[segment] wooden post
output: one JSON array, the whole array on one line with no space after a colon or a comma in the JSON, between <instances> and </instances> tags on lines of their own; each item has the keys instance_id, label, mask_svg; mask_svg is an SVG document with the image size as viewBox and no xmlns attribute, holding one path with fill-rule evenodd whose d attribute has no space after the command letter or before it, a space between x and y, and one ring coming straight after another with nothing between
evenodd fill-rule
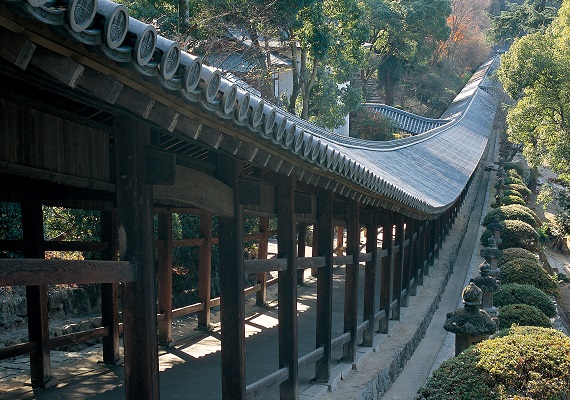
<instances>
[{"instance_id":1,"label":"wooden post","mask_svg":"<svg viewBox=\"0 0 570 400\"><path fill-rule=\"evenodd\" d=\"M278 328L279 342L279 368L287 367L289 371L289 376L287 380L280 384L280 400L298 399L298 337L297 314L297 286L296 233L296 216L294 212L294 195L296 183L293 178L278 174L277 179L277 201L278 235L278 258L287 258L287 269L278 273L278 312L279 324Z\"/></svg>"},{"instance_id":2,"label":"wooden post","mask_svg":"<svg viewBox=\"0 0 570 400\"><path fill-rule=\"evenodd\" d=\"M198 291L199 301L203 303L204 305L203 309L198 313L198 325L199 329L207 330L210 326L210 312L211 282L212 238L212 214L206 211L202 211L199 216L200 220L200 236L205 240L199 251L199 286Z\"/></svg>"},{"instance_id":3,"label":"wooden post","mask_svg":"<svg viewBox=\"0 0 570 400\"><path fill-rule=\"evenodd\" d=\"M30 354L30 367L31 383L33 387L47 388L57 384L57 380L52 375L50 358L49 341L48 300L47 285L26 286L26 297L28 321L28 329L29 341L36 344L36 351ZM25 201L21 206L24 247L24 257L45 259L43 248L43 218L41 201L37 200Z\"/></svg>"},{"instance_id":4,"label":"wooden post","mask_svg":"<svg viewBox=\"0 0 570 400\"><path fill-rule=\"evenodd\" d=\"M221 339L222 381L222 399L241 400L245 398L245 306L244 289L243 210L239 202L240 196L239 177L242 170L242 164L236 160L219 153L218 158L218 177L225 183L233 189L234 216L230 217L219 217L218 221L219 241L219 257L220 261L219 274L220 286Z\"/></svg>"},{"instance_id":5,"label":"wooden post","mask_svg":"<svg viewBox=\"0 0 570 400\"><path fill-rule=\"evenodd\" d=\"M434 225L434 258L438 258L441 248L441 231L442 233L441 222L442 218L441 215L435 220Z\"/></svg>"},{"instance_id":6,"label":"wooden post","mask_svg":"<svg viewBox=\"0 0 570 400\"><path fill-rule=\"evenodd\" d=\"M354 362L356 354L358 317L358 287L359 273L360 233L359 203L355 201L349 201L348 208L347 239L347 255L352 255L352 263L346 265L345 280L344 319L344 332L350 332L351 336L350 341L345 343L343 351L343 361L348 362Z\"/></svg>"},{"instance_id":7,"label":"wooden post","mask_svg":"<svg viewBox=\"0 0 570 400\"><path fill-rule=\"evenodd\" d=\"M387 214L383 214L380 223L382 227L383 236L382 237L382 249L387 251L387 255L381 260L380 295L380 310L385 310L385 318L380 321L379 330L380 333L388 333L389 327L388 321L390 314L390 306L393 296L394 259L393 221L393 213L391 212Z\"/></svg>"},{"instance_id":8,"label":"wooden post","mask_svg":"<svg viewBox=\"0 0 570 400\"><path fill-rule=\"evenodd\" d=\"M158 239L162 240L163 244L158 250L158 312L164 316L158 323L159 344L163 346L168 346L172 341L172 252L172 213L168 211L158 213Z\"/></svg>"},{"instance_id":9,"label":"wooden post","mask_svg":"<svg viewBox=\"0 0 570 400\"><path fill-rule=\"evenodd\" d=\"M366 262L365 273L363 315L364 320L369 321L369 326L363 333L363 346L370 347L373 345L373 340L375 329L375 314L376 282L377 270L379 262L378 257L378 247L377 243L378 237L378 229L377 212L373 211L373 220L366 225L366 252L371 254L371 260Z\"/></svg>"},{"instance_id":10,"label":"wooden post","mask_svg":"<svg viewBox=\"0 0 570 400\"><path fill-rule=\"evenodd\" d=\"M337 227L337 246L336 255L339 256L343 256L344 234L344 226L340 225L338 226Z\"/></svg>"},{"instance_id":11,"label":"wooden post","mask_svg":"<svg viewBox=\"0 0 570 400\"><path fill-rule=\"evenodd\" d=\"M430 253L429 266L433 266L435 262L435 258L437 257L436 248L437 243L436 234L437 230L436 225L436 220L432 220L429 222L430 240L429 251Z\"/></svg>"},{"instance_id":12,"label":"wooden post","mask_svg":"<svg viewBox=\"0 0 570 400\"><path fill-rule=\"evenodd\" d=\"M298 239L297 237L298 242L297 253L298 257L305 257L306 251L306 241L307 223L299 223L298 226ZM297 271L297 285L304 285L304 269Z\"/></svg>"},{"instance_id":13,"label":"wooden post","mask_svg":"<svg viewBox=\"0 0 570 400\"><path fill-rule=\"evenodd\" d=\"M410 295L413 296L417 295L417 285L423 285L423 272L421 268L420 262L421 258L421 243L420 224L418 220L414 219L410 219L410 223L412 232L412 239L415 233L416 238L413 242L411 259L412 277L414 277L414 283L410 289Z\"/></svg>"},{"instance_id":14,"label":"wooden post","mask_svg":"<svg viewBox=\"0 0 570 400\"><path fill-rule=\"evenodd\" d=\"M392 319L396 320L400 320L400 310L402 306L403 273L405 254L404 243L405 239L404 218L402 214L396 214L394 219L395 227L395 244L397 243L399 250L398 252L394 254L394 268L393 291L392 301L397 301L396 305L392 311Z\"/></svg>"},{"instance_id":15,"label":"wooden post","mask_svg":"<svg viewBox=\"0 0 570 400\"><path fill-rule=\"evenodd\" d=\"M101 285L101 298L102 326L109 328L109 335L102 338L103 346L103 363L113 365L118 364L120 360L119 349L119 301L118 299L119 287L118 283L106 283ZM116 226L116 216L114 212L101 212L101 239L109 244L103 255L103 259L116 261L118 257L118 242Z\"/></svg>"},{"instance_id":16,"label":"wooden post","mask_svg":"<svg viewBox=\"0 0 570 400\"><path fill-rule=\"evenodd\" d=\"M424 221L423 226L424 230L423 235L423 261L424 269L423 267L424 276L429 275L429 269L431 257L430 255L431 249L430 245L431 241L430 239L431 233L431 221Z\"/></svg>"},{"instance_id":17,"label":"wooden post","mask_svg":"<svg viewBox=\"0 0 570 400\"><path fill-rule=\"evenodd\" d=\"M312 248L312 256L314 257L318 256L319 252L318 248L319 238L319 225L318 223L313 225ZM311 268L311 276L316 277L318 276L318 269L316 268ZM331 241L331 245L332 247L332 243Z\"/></svg>"},{"instance_id":18,"label":"wooden post","mask_svg":"<svg viewBox=\"0 0 570 400\"><path fill-rule=\"evenodd\" d=\"M269 217L260 217L259 222L259 231L260 233L259 240L258 259L267 259L268 255L268 248L269 226ZM256 305L264 307L267 303L266 299L267 291L267 275L264 271L263 273L257 273L257 284L260 285L260 290L256 294Z\"/></svg>"},{"instance_id":19,"label":"wooden post","mask_svg":"<svg viewBox=\"0 0 570 400\"><path fill-rule=\"evenodd\" d=\"M154 259L153 248L153 215L152 186L147 184L145 146L150 140L150 129L137 120L126 116L116 116L114 123L116 192L119 229L119 239L120 257L122 261L130 261L136 266L135 281L123 284L122 302L124 329L125 381L126 398L130 400L141 399L159 399L157 339L157 318Z\"/></svg>"},{"instance_id":20,"label":"wooden post","mask_svg":"<svg viewBox=\"0 0 570 400\"><path fill-rule=\"evenodd\" d=\"M316 342L316 348L323 347L324 351L323 357L316 362L315 367L315 381L323 383L329 382L330 376L331 350L332 310L333 268L333 237L334 233L333 218L333 192L324 190L319 188L317 202L317 214L318 222L316 226L318 234L316 237L318 241L313 240L313 249L317 249L317 256L325 257L325 266L317 269Z\"/></svg>"},{"instance_id":21,"label":"wooden post","mask_svg":"<svg viewBox=\"0 0 570 400\"><path fill-rule=\"evenodd\" d=\"M408 245L404 248L403 257L403 281L402 283L403 289L406 289L406 293L402 300L402 307L408 307L409 300L411 288L411 280L414 275L412 273L413 249L414 248L413 237L413 219L405 217L403 219L405 225L404 234L404 240L408 241Z\"/></svg>"}]
</instances>

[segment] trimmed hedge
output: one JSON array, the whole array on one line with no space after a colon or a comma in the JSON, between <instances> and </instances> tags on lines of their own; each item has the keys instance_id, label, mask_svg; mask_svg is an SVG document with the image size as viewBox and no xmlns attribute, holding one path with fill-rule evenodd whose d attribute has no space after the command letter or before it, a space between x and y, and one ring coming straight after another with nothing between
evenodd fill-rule
<instances>
[{"instance_id":1,"label":"trimmed hedge","mask_svg":"<svg viewBox=\"0 0 570 400\"><path fill-rule=\"evenodd\" d=\"M539 225L533 215L532 211L528 207L515 204L512 205L501 206L495 209L490 211L485 217L483 221L483 226L487 226L495 221L495 217L498 215L500 220L519 220L527 223L536 229Z\"/></svg>"},{"instance_id":2,"label":"trimmed hedge","mask_svg":"<svg viewBox=\"0 0 570 400\"><path fill-rule=\"evenodd\" d=\"M521 198L521 199L525 200L523 195L519 192L514 190L508 190L508 189L503 191L503 196L508 196L508 197L512 196Z\"/></svg>"},{"instance_id":3,"label":"trimmed hedge","mask_svg":"<svg viewBox=\"0 0 570 400\"><path fill-rule=\"evenodd\" d=\"M524 174L524 168L520 165L516 163L512 162L506 162L503 167L505 171L509 171L513 170L517 172L520 177L522 177Z\"/></svg>"},{"instance_id":4,"label":"trimmed hedge","mask_svg":"<svg viewBox=\"0 0 570 400\"><path fill-rule=\"evenodd\" d=\"M530 198L530 197L532 193L531 191L526 185L522 184L508 184L510 185L505 185L504 189L506 190L515 191L519 192L522 196L522 197L526 199Z\"/></svg>"},{"instance_id":5,"label":"trimmed hedge","mask_svg":"<svg viewBox=\"0 0 570 400\"><path fill-rule=\"evenodd\" d=\"M511 261L518 258L528 259L536 261L538 259L535 253L532 252L523 248L515 247L511 248L503 249L503 255L498 261L498 265L499 267L507 262Z\"/></svg>"},{"instance_id":6,"label":"trimmed hedge","mask_svg":"<svg viewBox=\"0 0 570 400\"><path fill-rule=\"evenodd\" d=\"M499 246L500 249L505 249L515 247L521 247L531 251L537 250L538 244L538 233L531 225L525 222L517 220L505 220L501 222L501 230L500 230L502 242ZM488 246L488 240L492 234L491 230L486 229L481 236L480 241L483 246Z\"/></svg>"},{"instance_id":7,"label":"trimmed hedge","mask_svg":"<svg viewBox=\"0 0 570 400\"><path fill-rule=\"evenodd\" d=\"M554 277L550 276L538 263L536 260L517 258L501 265L498 278L502 284L509 284L514 283L531 285L541 290L547 294L557 296L559 292L557 283Z\"/></svg>"},{"instance_id":8,"label":"trimmed hedge","mask_svg":"<svg viewBox=\"0 0 570 400\"><path fill-rule=\"evenodd\" d=\"M443 363L434 373L420 390L417 399L450 400L464 399L475 400L483 399L488 400L521 399L564 399L570 397L570 338L557 330L549 328L512 326L514 327L500 332L494 339L486 340L466 350L459 355Z\"/></svg>"},{"instance_id":9,"label":"trimmed hedge","mask_svg":"<svg viewBox=\"0 0 570 400\"><path fill-rule=\"evenodd\" d=\"M517 303L519 304L511 304L500 308L498 313L499 323L498 328L501 329L509 328L514 324L521 326L536 326L548 328L552 326L549 319L541 310L536 307L531 305Z\"/></svg>"},{"instance_id":10,"label":"trimmed hedge","mask_svg":"<svg viewBox=\"0 0 570 400\"><path fill-rule=\"evenodd\" d=\"M544 313L547 317L551 318L556 315L556 307L548 295L541 290L531 285L522 285L518 283L511 283L507 285L501 285L497 291L493 294L493 305L500 307L507 306L510 304L527 304L530 306L534 306Z\"/></svg>"},{"instance_id":11,"label":"trimmed hedge","mask_svg":"<svg viewBox=\"0 0 570 400\"><path fill-rule=\"evenodd\" d=\"M504 183L505 185L509 185L516 184L525 185L521 178L510 176L506 176L504 179Z\"/></svg>"},{"instance_id":12,"label":"trimmed hedge","mask_svg":"<svg viewBox=\"0 0 570 400\"><path fill-rule=\"evenodd\" d=\"M514 195L505 195L501 197L497 200L497 201L500 206L516 204L525 206L527 204L525 200L521 197Z\"/></svg>"}]
</instances>

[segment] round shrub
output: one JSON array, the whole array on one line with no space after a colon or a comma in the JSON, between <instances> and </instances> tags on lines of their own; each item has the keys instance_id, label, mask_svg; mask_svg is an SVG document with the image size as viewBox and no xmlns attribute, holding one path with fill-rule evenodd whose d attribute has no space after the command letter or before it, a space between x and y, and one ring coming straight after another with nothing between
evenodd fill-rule
<instances>
[{"instance_id":1,"label":"round shrub","mask_svg":"<svg viewBox=\"0 0 570 400\"><path fill-rule=\"evenodd\" d=\"M504 195L497 200L500 206L501 205L512 205L510 204L526 205L526 202L522 197L510 195Z\"/></svg>"},{"instance_id":2,"label":"round shrub","mask_svg":"<svg viewBox=\"0 0 570 400\"><path fill-rule=\"evenodd\" d=\"M557 330L549 328L522 326L514 326L498 333L494 339L486 340L466 350L459 355L443 363L420 390L417 399L452 400L461 399L484 400L509 399L566 399L570 394L570 338Z\"/></svg>"},{"instance_id":3,"label":"round shrub","mask_svg":"<svg viewBox=\"0 0 570 400\"><path fill-rule=\"evenodd\" d=\"M508 184L510 185L506 185L504 189L506 190L515 191L521 194L523 198L528 199L529 199L532 193L530 189L528 189L528 187L523 184Z\"/></svg>"},{"instance_id":4,"label":"round shrub","mask_svg":"<svg viewBox=\"0 0 570 400\"><path fill-rule=\"evenodd\" d=\"M516 220L506 220L501 222L501 228L500 230L502 242L499 246L500 249L504 249L514 247L521 247L531 251L537 250L538 244L538 233L532 226L525 222ZM481 236L480 241L483 246L488 246L488 240L491 236L492 232L486 229Z\"/></svg>"},{"instance_id":5,"label":"round shrub","mask_svg":"<svg viewBox=\"0 0 570 400\"><path fill-rule=\"evenodd\" d=\"M521 178L524 174L524 168L520 165L516 163L512 162L506 162L503 167L505 171L516 171Z\"/></svg>"},{"instance_id":6,"label":"round shrub","mask_svg":"<svg viewBox=\"0 0 570 400\"><path fill-rule=\"evenodd\" d=\"M500 308L498 316L499 318L499 329L509 328L514 324L521 326L529 326L552 327L549 318L540 310L534 306L526 304L511 304Z\"/></svg>"},{"instance_id":7,"label":"round shrub","mask_svg":"<svg viewBox=\"0 0 570 400\"><path fill-rule=\"evenodd\" d=\"M495 217L498 216L500 220L519 220L527 223L533 227L538 227L537 222L530 211L532 211L527 207L516 204L501 206L495 209L490 211L485 217L483 221L483 225L487 226L495 221Z\"/></svg>"},{"instance_id":8,"label":"round shrub","mask_svg":"<svg viewBox=\"0 0 570 400\"><path fill-rule=\"evenodd\" d=\"M507 306L513 304L524 304L536 307L546 316L550 318L556 316L556 307L550 298L541 290L531 285L511 283L513 284L509 284L501 285L498 290L494 293L493 300L493 305L500 307Z\"/></svg>"},{"instance_id":9,"label":"round shrub","mask_svg":"<svg viewBox=\"0 0 570 400\"><path fill-rule=\"evenodd\" d=\"M477 367L479 360L479 354L475 347L473 347L464 351L457 356L443 362L434 372L423 387L418 390L419 395L416 399L445 400L499 400L500 398L497 392L493 388L494 384L492 380L492 376L485 370Z\"/></svg>"},{"instance_id":10,"label":"round shrub","mask_svg":"<svg viewBox=\"0 0 570 400\"><path fill-rule=\"evenodd\" d=\"M508 190L508 189L503 191L503 196L511 196L518 197L524 200L525 200L523 196L520 192L513 190Z\"/></svg>"},{"instance_id":11,"label":"round shrub","mask_svg":"<svg viewBox=\"0 0 570 400\"><path fill-rule=\"evenodd\" d=\"M508 248L503 250L503 255L498 261L498 265L499 267L503 264L518 258L528 259L536 261L537 259L536 255L532 252L523 248L514 247L512 248Z\"/></svg>"},{"instance_id":12,"label":"round shrub","mask_svg":"<svg viewBox=\"0 0 570 400\"><path fill-rule=\"evenodd\" d=\"M511 327L508 335L482 342L477 348L480 359L477 365L490 373L497 388L505 393L503 398L510 398L514 395L535 399L567 399L570 394L570 338L555 329L528 326L526 327Z\"/></svg>"},{"instance_id":13,"label":"round shrub","mask_svg":"<svg viewBox=\"0 0 570 400\"><path fill-rule=\"evenodd\" d=\"M545 293L554 296L558 295L558 288L556 280L545 272L536 260L518 258L502 264L498 278L502 284L509 284L514 283L531 285L541 290Z\"/></svg>"},{"instance_id":14,"label":"round shrub","mask_svg":"<svg viewBox=\"0 0 570 400\"><path fill-rule=\"evenodd\" d=\"M517 184L524 185L524 182L520 178L507 175L504 179L504 184L507 185Z\"/></svg>"}]
</instances>

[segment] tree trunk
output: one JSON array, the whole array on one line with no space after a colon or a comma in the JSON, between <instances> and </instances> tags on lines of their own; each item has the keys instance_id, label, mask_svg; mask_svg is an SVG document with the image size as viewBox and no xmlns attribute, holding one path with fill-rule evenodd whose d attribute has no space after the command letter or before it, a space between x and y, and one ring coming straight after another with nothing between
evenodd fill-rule
<instances>
[{"instance_id":1,"label":"tree trunk","mask_svg":"<svg viewBox=\"0 0 570 400\"><path fill-rule=\"evenodd\" d=\"M384 70L383 79L385 99L385 104L388 105L392 105L394 104L394 100L395 82L392 76L391 72L389 68L388 68Z\"/></svg>"},{"instance_id":2,"label":"tree trunk","mask_svg":"<svg viewBox=\"0 0 570 400\"><path fill-rule=\"evenodd\" d=\"M188 0L178 0L179 10L179 31L182 35L184 39L184 42L186 42L186 38L188 34L189 26L189 5Z\"/></svg>"},{"instance_id":3,"label":"tree trunk","mask_svg":"<svg viewBox=\"0 0 570 400\"><path fill-rule=\"evenodd\" d=\"M289 98L289 102L288 111L293 114L295 113L295 106L300 90L300 75L298 59L298 52L295 38L291 40L292 63L293 69L292 67L293 77L293 87L292 92Z\"/></svg>"}]
</instances>

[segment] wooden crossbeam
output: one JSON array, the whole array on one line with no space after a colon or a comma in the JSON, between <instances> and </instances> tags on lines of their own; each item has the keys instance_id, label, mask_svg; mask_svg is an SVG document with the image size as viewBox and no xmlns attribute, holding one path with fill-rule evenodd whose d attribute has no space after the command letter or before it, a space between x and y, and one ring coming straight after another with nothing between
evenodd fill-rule
<instances>
[{"instance_id":1,"label":"wooden crossbeam","mask_svg":"<svg viewBox=\"0 0 570 400\"><path fill-rule=\"evenodd\" d=\"M134 281L134 265L128 262L88 260L25 259L21 259L0 259L0 286L15 286L61 284L80 284L126 282Z\"/></svg>"}]
</instances>

